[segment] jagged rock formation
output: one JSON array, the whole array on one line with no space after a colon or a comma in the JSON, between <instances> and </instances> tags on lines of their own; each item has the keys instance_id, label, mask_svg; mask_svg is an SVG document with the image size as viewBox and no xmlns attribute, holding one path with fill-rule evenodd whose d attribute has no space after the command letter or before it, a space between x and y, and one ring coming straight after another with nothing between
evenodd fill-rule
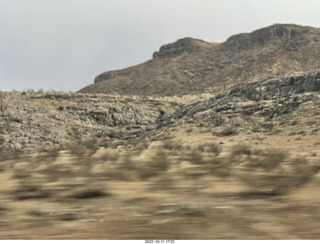
<instances>
[{"instance_id":1,"label":"jagged rock formation","mask_svg":"<svg viewBox=\"0 0 320 244\"><path fill-rule=\"evenodd\" d=\"M176 126L183 123L198 124L204 122L214 127L219 127L231 133L242 131L243 132L256 132L261 130L264 126L269 127L273 127L273 123L277 124L278 128L290 124L294 118L298 116L296 112L302 104L311 103L313 114L309 111L307 115L310 120L309 123L319 126L319 117L313 117L313 115L320 115L320 101L319 97L320 85L320 71L307 72L297 76L288 76L278 77L259 82L238 84L227 91L207 100L197 102L183 106L174 113L171 118L165 121L159 126L160 130L167 127ZM266 119L270 123L265 123Z\"/></svg>"},{"instance_id":2,"label":"jagged rock formation","mask_svg":"<svg viewBox=\"0 0 320 244\"><path fill-rule=\"evenodd\" d=\"M174 43L165 45L160 48L159 52L154 52L153 57L153 58L170 59L181 55L184 53L189 53L189 54L198 50L202 47L208 47L211 45L210 44L201 40L190 38L183 38L185 39L181 39Z\"/></svg>"},{"instance_id":3,"label":"jagged rock formation","mask_svg":"<svg viewBox=\"0 0 320 244\"><path fill-rule=\"evenodd\" d=\"M98 140L102 142L118 138L125 139L134 138L156 128L158 120L167 116L171 113L176 105L152 100L144 100L140 98L135 99L128 97L120 98L109 96L101 96L66 93L30 94L12 93L7 97L8 105L6 111L0 113L0 151L19 151L36 152L60 147L69 143L76 143L83 140Z\"/></svg>"},{"instance_id":4,"label":"jagged rock formation","mask_svg":"<svg viewBox=\"0 0 320 244\"><path fill-rule=\"evenodd\" d=\"M96 77L94 84L81 89L80 92L89 93L97 93L151 95L172 95L191 94L224 89L241 82L249 82L287 74L295 75L299 72L320 68L320 30L316 28L294 25L287 25L277 24L272 26L258 30L248 34L241 34L230 37L226 42L219 44L206 42L190 38L181 39L174 43L162 46L159 51L153 54L153 59L142 64L122 70L106 72Z\"/></svg>"}]
</instances>

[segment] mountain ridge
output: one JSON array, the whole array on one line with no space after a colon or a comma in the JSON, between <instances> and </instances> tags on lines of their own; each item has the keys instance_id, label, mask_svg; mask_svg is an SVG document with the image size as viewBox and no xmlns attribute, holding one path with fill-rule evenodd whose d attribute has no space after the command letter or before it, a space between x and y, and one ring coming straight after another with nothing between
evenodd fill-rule
<instances>
[{"instance_id":1,"label":"mountain ridge","mask_svg":"<svg viewBox=\"0 0 320 244\"><path fill-rule=\"evenodd\" d=\"M231 86L240 82L251 81L315 69L320 68L320 29L312 27L289 24L276 24L248 33L243 33L231 36L224 43L211 43L189 37L180 39L175 42L161 46L159 50L153 53L153 58L141 64L120 70L104 72L95 78L94 83L78 91L85 93L101 93L127 95L145 95L166 96L214 92Z\"/></svg>"}]
</instances>

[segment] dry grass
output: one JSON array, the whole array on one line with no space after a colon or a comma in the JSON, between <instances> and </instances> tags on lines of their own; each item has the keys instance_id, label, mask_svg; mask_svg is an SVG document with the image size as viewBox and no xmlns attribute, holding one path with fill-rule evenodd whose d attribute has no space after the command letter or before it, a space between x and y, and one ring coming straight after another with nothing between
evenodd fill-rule
<instances>
[{"instance_id":1,"label":"dry grass","mask_svg":"<svg viewBox=\"0 0 320 244\"><path fill-rule=\"evenodd\" d=\"M195 149L193 150L187 154L187 157L188 161L192 163L193 164L199 165L204 164L203 157L202 153Z\"/></svg>"},{"instance_id":2,"label":"dry grass","mask_svg":"<svg viewBox=\"0 0 320 244\"><path fill-rule=\"evenodd\" d=\"M225 158L213 157L206 161L206 166L210 174L214 175L215 176L225 178L231 176L232 169L231 164L232 160L231 162L230 158Z\"/></svg>"},{"instance_id":3,"label":"dry grass","mask_svg":"<svg viewBox=\"0 0 320 244\"><path fill-rule=\"evenodd\" d=\"M215 154L217 156L221 153L222 149L222 146L218 144L214 143L206 143L202 144L197 147L198 151L203 152Z\"/></svg>"},{"instance_id":4,"label":"dry grass","mask_svg":"<svg viewBox=\"0 0 320 244\"><path fill-rule=\"evenodd\" d=\"M153 157L145 162L144 162L137 167L139 176L142 179L147 179L151 177L156 176L166 171L170 166L170 162L168 159L167 154L163 151L158 151Z\"/></svg>"},{"instance_id":5,"label":"dry grass","mask_svg":"<svg viewBox=\"0 0 320 244\"><path fill-rule=\"evenodd\" d=\"M173 140L165 140L163 143L163 148L167 150L182 150L183 148L184 147L180 144L182 143L179 143Z\"/></svg>"},{"instance_id":6,"label":"dry grass","mask_svg":"<svg viewBox=\"0 0 320 244\"><path fill-rule=\"evenodd\" d=\"M252 149L248 146L244 144L239 144L235 146L232 149L232 156L247 155L248 155L248 156L252 154Z\"/></svg>"},{"instance_id":7,"label":"dry grass","mask_svg":"<svg viewBox=\"0 0 320 244\"><path fill-rule=\"evenodd\" d=\"M233 148L232 155L234 157L242 154L248 156L244 159L238 158L240 160L241 168L240 173L237 174L237 177L247 184L252 187L255 192L266 192L276 194L285 194L300 187L310 181L318 171L318 167L313 166L306 158L290 158L288 153L275 149L255 150L245 145L238 145Z\"/></svg>"},{"instance_id":8,"label":"dry grass","mask_svg":"<svg viewBox=\"0 0 320 244\"><path fill-rule=\"evenodd\" d=\"M69 150L72 155L75 155L79 157L80 158L82 158L86 156L90 156L94 154L99 149L99 145L97 140L95 139L89 139L87 140L80 140L76 143L71 143L65 146L64 150Z\"/></svg>"}]
</instances>

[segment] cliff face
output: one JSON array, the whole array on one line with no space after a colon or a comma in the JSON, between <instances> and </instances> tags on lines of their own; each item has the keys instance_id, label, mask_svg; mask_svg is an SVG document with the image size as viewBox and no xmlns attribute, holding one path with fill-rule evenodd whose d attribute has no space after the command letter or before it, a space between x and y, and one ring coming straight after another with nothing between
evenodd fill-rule
<instances>
[{"instance_id":1,"label":"cliff face","mask_svg":"<svg viewBox=\"0 0 320 244\"><path fill-rule=\"evenodd\" d=\"M96 77L95 82L79 91L86 93L103 93L129 95L157 95L164 96L200 93L219 90L241 82L249 82L281 75L298 73L299 72L320 68L320 29L295 25L285 25L277 24L249 33L234 35L225 42L220 44L212 43L190 38L181 39L174 43L162 46L159 51L153 54L153 59L142 64L122 70L105 72Z\"/></svg>"},{"instance_id":2,"label":"cliff face","mask_svg":"<svg viewBox=\"0 0 320 244\"><path fill-rule=\"evenodd\" d=\"M315 29L315 28L296 25L287 25L275 24L275 25L257 30L251 33L247 33L235 35L231 37L223 44L229 48L238 47L245 49L251 49L255 47L260 47L266 45L270 45L270 43L283 42L284 45L289 43L289 42L297 44L304 42L305 44L308 39L312 42L313 41L320 41L318 40L312 40L311 41L312 37L319 36L319 30Z\"/></svg>"},{"instance_id":3,"label":"cliff face","mask_svg":"<svg viewBox=\"0 0 320 244\"><path fill-rule=\"evenodd\" d=\"M160 48L159 52L155 52L153 55L153 58L169 59L172 58L182 55L183 53L187 53L190 54L202 48L209 47L210 47L210 43L205 42L201 40L190 38L185 38L179 40L174 43L165 45Z\"/></svg>"}]
</instances>

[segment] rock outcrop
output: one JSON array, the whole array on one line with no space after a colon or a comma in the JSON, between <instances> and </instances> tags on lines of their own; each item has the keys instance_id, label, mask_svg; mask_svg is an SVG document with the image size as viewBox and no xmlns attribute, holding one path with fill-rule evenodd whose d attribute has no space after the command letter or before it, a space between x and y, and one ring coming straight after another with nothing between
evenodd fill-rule
<instances>
[{"instance_id":1,"label":"rock outcrop","mask_svg":"<svg viewBox=\"0 0 320 244\"><path fill-rule=\"evenodd\" d=\"M8 106L6 110L0 113L0 147L2 151L18 151L36 152L56 148L60 148L69 143L75 143L86 140L98 140L102 142L115 139L123 139L134 138L156 128L158 120L163 119L171 113L175 105L167 103L150 100L146 100L139 98L120 98L109 96L91 96L79 94L65 93L43 93L31 94L11 93L7 98Z\"/></svg>"},{"instance_id":2,"label":"rock outcrop","mask_svg":"<svg viewBox=\"0 0 320 244\"><path fill-rule=\"evenodd\" d=\"M319 119L314 120L312 116L320 114L320 101L319 97L320 87L320 70L315 71L308 72L295 76L286 76L273 78L258 82L240 84L233 87L226 92L217 95L207 100L197 102L180 107L171 117L159 124L159 130L166 130L170 127L175 127L185 123L198 125L206 123L208 127L218 127L225 131L222 133L255 132L259 131L265 127L273 127L274 122L278 127L278 129L291 123L291 120L297 117L304 120L301 106L311 102L312 112L305 112L311 121L307 123L320 125Z\"/></svg>"},{"instance_id":3,"label":"rock outcrop","mask_svg":"<svg viewBox=\"0 0 320 244\"><path fill-rule=\"evenodd\" d=\"M239 84L209 99L185 105L136 97L135 98L100 95L91 95L64 93L30 94L13 93L6 97L8 106L6 110L0 113L0 148L4 151L21 151L35 152L60 147L69 143L88 140L96 140L98 145L104 146L107 141L111 142L115 140L123 140L148 136L150 138L158 134L185 124L199 126L204 123L210 128L223 129L222 133L217 131L216 135L227 135L234 133L243 133L260 131L261 129L272 128L276 124L279 128L288 124L293 118L307 116L312 120L312 116L320 114L320 102L319 98L320 84L320 70L311 71L295 76L287 76L277 77L256 82ZM301 116L302 107L307 104L311 105L313 113L309 112ZM318 120L309 122L317 125Z\"/></svg>"},{"instance_id":4,"label":"rock outcrop","mask_svg":"<svg viewBox=\"0 0 320 244\"><path fill-rule=\"evenodd\" d=\"M179 40L174 43L165 45L160 48L159 52L154 52L153 57L153 58L157 58L166 59L173 58L181 55L184 53L189 53L189 54L198 49L199 49L204 46L210 46L210 44L205 42L204 41L191 38L185 38Z\"/></svg>"}]
</instances>

